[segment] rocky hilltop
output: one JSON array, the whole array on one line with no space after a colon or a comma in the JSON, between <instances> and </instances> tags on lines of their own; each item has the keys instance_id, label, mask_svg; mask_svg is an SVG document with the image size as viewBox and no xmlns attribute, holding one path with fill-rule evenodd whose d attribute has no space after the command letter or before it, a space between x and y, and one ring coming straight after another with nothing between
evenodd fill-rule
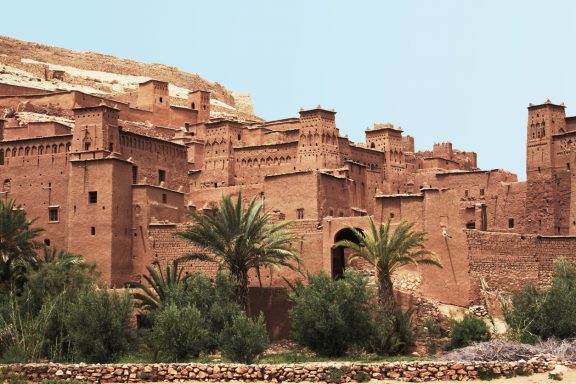
<instances>
[{"instance_id":1,"label":"rocky hilltop","mask_svg":"<svg viewBox=\"0 0 576 384\"><path fill-rule=\"evenodd\" d=\"M0 35L0 82L42 89L58 90L60 89L69 90L73 89L96 94L109 94L125 92L136 89L138 83L151 78L169 82L170 88L171 103L178 105L183 103L188 92L192 90L206 90L211 91L213 116L234 117L251 120L255 119L251 98L249 94L234 92L216 82L212 83L193 73L185 72L175 67L159 64L149 64L93 52L82 52L30 42L23 41Z\"/></svg>"}]
</instances>

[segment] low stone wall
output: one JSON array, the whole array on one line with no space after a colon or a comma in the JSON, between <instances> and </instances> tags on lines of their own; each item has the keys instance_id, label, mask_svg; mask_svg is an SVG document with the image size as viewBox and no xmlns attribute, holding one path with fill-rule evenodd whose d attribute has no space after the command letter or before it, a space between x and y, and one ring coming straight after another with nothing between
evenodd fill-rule
<instances>
[{"instance_id":1,"label":"low stone wall","mask_svg":"<svg viewBox=\"0 0 576 384\"><path fill-rule=\"evenodd\" d=\"M554 369L555 363L541 360L532 360L527 362L479 362L473 363L451 362L406 362L361 364L357 363L337 363L278 364L262 365L215 364L132 364L126 365L110 364L22 364L0 365L0 371L4 374L16 374L25 375L30 381L40 381L48 379L73 380L101 383L117 382L122 383L170 381L233 381L296 382L304 381L321 382L345 382L366 381L370 379L396 379L413 382L447 380L471 380L488 375L493 376L528 375L537 372L546 372ZM561 364L571 366L569 362Z\"/></svg>"}]
</instances>

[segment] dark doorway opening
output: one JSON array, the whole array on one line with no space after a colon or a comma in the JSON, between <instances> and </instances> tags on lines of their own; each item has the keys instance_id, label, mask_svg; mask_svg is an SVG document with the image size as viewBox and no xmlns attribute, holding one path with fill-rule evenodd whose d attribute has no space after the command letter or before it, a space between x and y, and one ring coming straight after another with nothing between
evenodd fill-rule
<instances>
[{"instance_id":1,"label":"dark doorway opening","mask_svg":"<svg viewBox=\"0 0 576 384\"><path fill-rule=\"evenodd\" d=\"M331 252L332 272L332 279L338 279L343 277L344 272L346 265L346 249L341 246L340 247L332 248ZM348 240L358 244L360 243L350 228L344 228L336 233L334 240L335 243L342 240ZM360 231L360 229L356 229Z\"/></svg>"}]
</instances>

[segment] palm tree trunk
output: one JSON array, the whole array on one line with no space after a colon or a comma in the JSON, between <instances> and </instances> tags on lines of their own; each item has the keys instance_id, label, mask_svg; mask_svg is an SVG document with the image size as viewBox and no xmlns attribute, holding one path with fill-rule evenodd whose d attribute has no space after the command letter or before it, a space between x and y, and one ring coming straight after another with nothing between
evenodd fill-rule
<instances>
[{"instance_id":1,"label":"palm tree trunk","mask_svg":"<svg viewBox=\"0 0 576 384\"><path fill-rule=\"evenodd\" d=\"M397 308L397 304L395 298L393 289L393 285L390 274L386 273L379 273L378 276L378 299L381 309L387 313L391 313Z\"/></svg>"},{"instance_id":2,"label":"palm tree trunk","mask_svg":"<svg viewBox=\"0 0 576 384\"><path fill-rule=\"evenodd\" d=\"M236 270L232 270L232 275L237 279L237 285L235 289L235 293L236 301L242 308L247 314L249 308L248 303L248 287L249 279L247 270L243 268L237 268Z\"/></svg>"}]
</instances>

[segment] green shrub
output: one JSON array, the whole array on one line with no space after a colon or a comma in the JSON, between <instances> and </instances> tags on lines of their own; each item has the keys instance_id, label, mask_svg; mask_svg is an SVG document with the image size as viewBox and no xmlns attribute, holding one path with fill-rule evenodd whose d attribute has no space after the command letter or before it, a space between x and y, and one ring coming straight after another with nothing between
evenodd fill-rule
<instances>
[{"instance_id":1,"label":"green shrub","mask_svg":"<svg viewBox=\"0 0 576 384\"><path fill-rule=\"evenodd\" d=\"M403 354L407 353L414 344L415 338L411 319L413 311L412 308L403 313L399 308L393 314L381 313L377 315L370 328L371 332L369 338L369 346L371 350L381 356L390 355Z\"/></svg>"},{"instance_id":2,"label":"green shrub","mask_svg":"<svg viewBox=\"0 0 576 384\"><path fill-rule=\"evenodd\" d=\"M202 352L207 350L209 345L210 333L205 320L200 312L196 307L188 305L182 307L178 307L174 304L168 304L154 314L154 324L151 331L151 347L155 350L160 352L162 356L170 360L181 361L188 357L196 358Z\"/></svg>"},{"instance_id":3,"label":"green shrub","mask_svg":"<svg viewBox=\"0 0 576 384\"><path fill-rule=\"evenodd\" d=\"M521 291L513 295L510 304L503 303L503 312L510 331L511 336L521 341L533 343L541 339L547 339L553 337L561 339L576 337L576 263L568 262L564 258L560 258L555 261L552 284L548 290L539 290L529 284Z\"/></svg>"},{"instance_id":4,"label":"green shrub","mask_svg":"<svg viewBox=\"0 0 576 384\"><path fill-rule=\"evenodd\" d=\"M453 321L451 329L451 342L450 344L451 348L460 348L465 347L476 341L485 341L490 339L490 332L488 327L482 319L470 314L466 314L462 320L458 321Z\"/></svg>"},{"instance_id":5,"label":"green shrub","mask_svg":"<svg viewBox=\"0 0 576 384\"><path fill-rule=\"evenodd\" d=\"M370 374L364 371L359 371L355 374L354 379L356 382L361 383L370 381L371 376L370 375Z\"/></svg>"},{"instance_id":6,"label":"green shrub","mask_svg":"<svg viewBox=\"0 0 576 384\"><path fill-rule=\"evenodd\" d=\"M129 349L132 336L130 325L130 318L132 310L132 301L128 294L120 295L116 292L110 293L104 290L96 291L88 290L80 295L78 299L71 307L67 308L69 312L64 324L68 330L74 359L89 362L97 362L101 363L115 361Z\"/></svg>"},{"instance_id":7,"label":"green shrub","mask_svg":"<svg viewBox=\"0 0 576 384\"><path fill-rule=\"evenodd\" d=\"M369 304L370 292L367 287L367 280L356 272L347 271L342 279L333 280L323 272L315 276L309 276L309 284L305 286L301 283L296 286L294 291L290 295L290 299L295 303L290 313L293 334L297 341L317 353L324 356L343 356L351 346L364 346L370 331L370 320L371 308Z\"/></svg>"},{"instance_id":8,"label":"green shrub","mask_svg":"<svg viewBox=\"0 0 576 384\"><path fill-rule=\"evenodd\" d=\"M223 356L235 362L250 364L254 363L261 354L265 351L269 344L269 339L262 313L256 321L249 318L244 312L240 312L231 319L233 320L225 325L219 337L219 347Z\"/></svg>"}]
</instances>

